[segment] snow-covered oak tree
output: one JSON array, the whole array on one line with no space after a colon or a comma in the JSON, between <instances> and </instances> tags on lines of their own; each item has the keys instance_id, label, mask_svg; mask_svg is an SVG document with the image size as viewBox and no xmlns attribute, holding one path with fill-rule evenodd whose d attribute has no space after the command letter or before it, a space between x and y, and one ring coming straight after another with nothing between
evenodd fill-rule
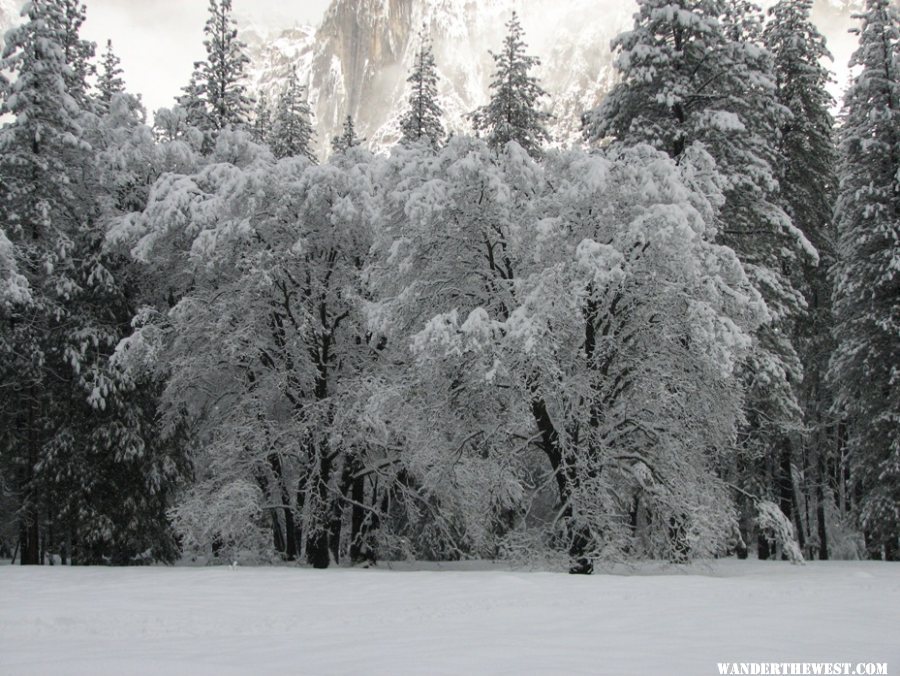
<instances>
[{"instance_id":1,"label":"snow-covered oak tree","mask_svg":"<svg viewBox=\"0 0 900 676\"><path fill-rule=\"evenodd\" d=\"M178 302L166 313L150 312L144 327L122 346L123 360L136 369L147 363L166 370L164 430L171 434L184 419L190 424L196 482L173 512L187 543L209 547L260 548L265 537L289 560L304 554L309 563L323 567L340 554L343 512L349 510L357 457L365 451L364 426L352 420L357 380L370 352L359 309L362 264L369 247L372 204L367 154L356 149L319 168L302 157L278 161L241 132L222 132L209 164L189 175L167 174L155 185L143 217L131 233L134 253L151 265L162 265L175 272Z\"/></svg>"},{"instance_id":2,"label":"snow-covered oak tree","mask_svg":"<svg viewBox=\"0 0 900 676\"><path fill-rule=\"evenodd\" d=\"M715 476L715 460L733 447L743 404L736 371L751 345L750 333L767 317L765 307L730 248L713 243L718 189L709 179L710 158L696 151L681 166L648 146L593 157L582 153L548 154L539 165L515 142L497 155L482 141L457 137L435 157L397 149L383 179L388 187L370 275L378 300L368 310L372 329L385 337L392 360L405 365L393 396L403 465L421 491L444 512L443 534L465 533L467 547L479 552L496 545L490 537L525 526L537 486L554 486L557 507L544 526L552 541L570 554L579 573L590 569L590 558L634 552L677 559L720 551L734 531L734 518L724 485ZM544 470L535 471L534 461L541 456Z\"/></svg>"}]
</instances>

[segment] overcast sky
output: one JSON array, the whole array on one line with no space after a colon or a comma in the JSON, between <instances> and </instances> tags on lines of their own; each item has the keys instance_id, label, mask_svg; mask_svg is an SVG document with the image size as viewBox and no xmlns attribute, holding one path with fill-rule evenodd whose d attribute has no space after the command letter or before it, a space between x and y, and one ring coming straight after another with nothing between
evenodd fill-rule
<instances>
[{"instance_id":1,"label":"overcast sky","mask_svg":"<svg viewBox=\"0 0 900 676\"><path fill-rule=\"evenodd\" d=\"M141 93L150 112L160 107L170 106L180 87L188 82L194 61L204 58L202 30L207 16L208 0L85 0L88 17L83 30L83 36L98 43L98 52L102 53L107 39L112 39L115 52L121 59L129 92ZM318 25L330 0L233 0L234 14L271 27L287 27L299 22Z\"/></svg>"}]
</instances>

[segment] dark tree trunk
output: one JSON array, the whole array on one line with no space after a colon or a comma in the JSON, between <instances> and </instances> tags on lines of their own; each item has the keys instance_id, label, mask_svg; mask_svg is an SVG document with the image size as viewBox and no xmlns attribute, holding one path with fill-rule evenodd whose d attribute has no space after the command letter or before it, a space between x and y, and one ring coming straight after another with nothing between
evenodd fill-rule
<instances>
[{"instance_id":1,"label":"dark tree trunk","mask_svg":"<svg viewBox=\"0 0 900 676\"><path fill-rule=\"evenodd\" d=\"M757 538L757 552L759 560L767 560L771 558L772 554L770 543L766 535L762 532L759 532Z\"/></svg>"},{"instance_id":2,"label":"dark tree trunk","mask_svg":"<svg viewBox=\"0 0 900 676\"><path fill-rule=\"evenodd\" d=\"M817 463L817 478L815 491L817 507L816 509L817 521L817 530L819 543L818 554L820 560L828 560L829 558L827 529L826 525L825 496L824 485L827 478L824 459L819 451L819 457Z\"/></svg>"},{"instance_id":3,"label":"dark tree trunk","mask_svg":"<svg viewBox=\"0 0 900 676\"><path fill-rule=\"evenodd\" d=\"M273 535L273 544L275 551L283 555L286 555L286 549L284 533L278 514L278 509L273 507L270 511L271 515Z\"/></svg>"},{"instance_id":4,"label":"dark tree trunk","mask_svg":"<svg viewBox=\"0 0 900 676\"><path fill-rule=\"evenodd\" d=\"M21 532L23 545L21 559L21 565L38 565L41 563L40 558L40 537L39 518L36 510L32 507L28 506L25 511L21 528Z\"/></svg>"},{"instance_id":5,"label":"dark tree trunk","mask_svg":"<svg viewBox=\"0 0 900 676\"><path fill-rule=\"evenodd\" d=\"M325 569L329 567L330 563L330 554L328 544L328 532L324 529L317 529L309 534L306 545L306 555L308 563L317 569Z\"/></svg>"},{"instance_id":6,"label":"dark tree trunk","mask_svg":"<svg viewBox=\"0 0 900 676\"><path fill-rule=\"evenodd\" d=\"M776 488L778 496L778 503L781 510L790 522L794 525L801 551L805 546L805 540L799 517L799 504L794 485L792 473L792 445L789 438L784 436L779 443L776 482ZM781 556L786 559L786 553Z\"/></svg>"},{"instance_id":7,"label":"dark tree trunk","mask_svg":"<svg viewBox=\"0 0 900 676\"><path fill-rule=\"evenodd\" d=\"M299 554L297 531L294 517L294 513L290 505L286 504L283 510L285 525L285 556L288 561L295 561ZM285 500L287 501L288 497L285 493Z\"/></svg>"},{"instance_id":8,"label":"dark tree trunk","mask_svg":"<svg viewBox=\"0 0 900 676\"><path fill-rule=\"evenodd\" d=\"M329 530L330 536L330 549L335 563L340 562L340 553L341 537L343 528L344 506L344 500L332 500ZM345 465L340 478L339 492L342 498L346 498L349 494L351 490L352 480L352 464L348 462Z\"/></svg>"},{"instance_id":9,"label":"dark tree trunk","mask_svg":"<svg viewBox=\"0 0 900 676\"><path fill-rule=\"evenodd\" d=\"M327 568L330 564L329 529L330 524L328 486L332 471L332 460L320 449L321 456L318 476L314 477L315 504L320 513L312 515L314 524L311 528L306 542L306 554L307 560L314 568L321 569Z\"/></svg>"},{"instance_id":10,"label":"dark tree trunk","mask_svg":"<svg viewBox=\"0 0 900 676\"><path fill-rule=\"evenodd\" d=\"M537 398L532 403L532 412L541 436L541 446L548 458L555 474L562 511L561 516L568 523L569 554L574 563L569 572L573 574L589 574L593 572L593 563L586 555L591 539L589 530L585 526L574 523L574 513L571 502L572 490L575 480L568 466L563 467L563 458L559 443L559 438L548 412L544 399Z\"/></svg>"}]
</instances>

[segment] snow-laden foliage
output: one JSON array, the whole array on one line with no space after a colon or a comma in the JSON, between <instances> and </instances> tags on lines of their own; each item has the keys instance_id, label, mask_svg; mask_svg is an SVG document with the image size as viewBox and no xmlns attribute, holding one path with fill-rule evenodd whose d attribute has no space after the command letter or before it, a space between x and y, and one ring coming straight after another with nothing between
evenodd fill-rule
<instances>
[{"instance_id":1,"label":"snow-laden foliage","mask_svg":"<svg viewBox=\"0 0 900 676\"><path fill-rule=\"evenodd\" d=\"M895 556L900 528L900 12L887 0L869 0L860 18L860 45L851 62L858 69L845 96L840 143L840 183L836 214L838 257L834 270L837 351L832 356L830 375L836 391L836 407L848 417L848 453L863 497L857 510L874 551L886 546L888 555Z\"/></svg>"},{"instance_id":2,"label":"snow-laden foliage","mask_svg":"<svg viewBox=\"0 0 900 676\"><path fill-rule=\"evenodd\" d=\"M379 301L368 308L372 329L385 337L392 360L410 365L390 380L390 418L404 448L402 462L418 487L441 509L448 534L455 526L469 538L465 545L482 553L496 545L496 538L540 519L548 537L577 559L592 555L621 555L627 552L678 559L722 551L735 524L726 489L716 478L713 463L733 446L743 400L735 372L751 346L751 333L766 317L765 308L731 249L710 242L708 235L717 207L715 186L688 187L694 164L679 165L647 146L596 157L577 152L548 156L540 166L516 143L497 156L481 141L458 138L436 157L397 150L381 180L390 187L370 275ZM554 485L556 507L539 515L532 510Z\"/></svg>"},{"instance_id":3,"label":"snow-laden foliage","mask_svg":"<svg viewBox=\"0 0 900 676\"><path fill-rule=\"evenodd\" d=\"M352 148L362 145L366 139L358 137L352 116L347 115L342 128L342 133L338 136L333 137L331 143L332 153L342 153L347 151Z\"/></svg>"},{"instance_id":4,"label":"snow-laden foliage","mask_svg":"<svg viewBox=\"0 0 900 676\"><path fill-rule=\"evenodd\" d=\"M223 501L234 501L236 487L258 486L260 507L244 514L274 520L277 548L292 559L304 549L311 564L328 565L331 519L349 488L351 469L366 446L364 431L348 404L370 352L359 310L362 264L369 246L372 207L367 155L358 151L343 155L335 162L317 168L304 158L287 158L275 163L266 150L250 145L245 155L236 157L224 148L222 134L213 161L192 175L167 174L154 188L134 252L174 280L177 302L168 312L156 314L131 340L136 354L153 357L155 367L165 370L164 434L172 434L184 416L192 422L196 483L175 513L185 533L211 533L224 545L233 546L236 534L220 516ZM246 526L260 528L258 518Z\"/></svg>"},{"instance_id":5,"label":"snow-laden foliage","mask_svg":"<svg viewBox=\"0 0 900 676\"><path fill-rule=\"evenodd\" d=\"M429 38L423 29L419 34L420 45L413 68L408 80L411 89L407 111L400 120L400 128L402 133L401 142L410 143L425 142L433 148L438 148L444 138L445 131L441 122L442 111L438 103L438 81L433 49Z\"/></svg>"},{"instance_id":6,"label":"snow-laden foliage","mask_svg":"<svg viewBox=\"0 0 900 676\"><path fill-rule=\"evenodd\" d=\"M3 223L4 302L1 313L0 364L4 394L0 411L0 466L14 501L23 562L34 563L51 554L83 562L171 559L177 551L164 515L172 479L178 474L175 459L154 442L155 395L116 369L111 358L134 313L129 261L104 248L106 220L115 209L143 208L143 200L130 194L139 187L105 160L107 143L127 137L129 132L116 126L133 115L132 100L103 116L88 97L84 76L90 70L84 60L93 47L77 38L84 8L67 0L41 0L29 5L26 22L9 35L1 68L15 75L0 109L9 119L0 130L0 219ZM136 178L148 184L157 177L146 172Z\"/></svg>"},{"instance_id":7,"label":"snow-laden foliage","mask_svg":"<svg viewBox=\"0 0 900 676\"><path fill-rule=\"evenodd\" d=\"M265 139L269 144L276 158L294 157L301 156L315 163L316 159L313 148L314 132L309 105L306 99L306 89L299 84L296 68L292 68L292 74L278 100L269 133Z\"/></svg>"},{"instance_id":8,"label":"snow-laden foliage","mask_svg":"<svg viewBox=\"0 0 900 676\"><path fill-rule=\"evenodd\" d=\"M793 272L812 268L818 263L818 253L803 231L793 223L779 189L779 179L785 178L782 133L790 127L792 111L779 101L778 75L772 55L763 44L763 16L753 3L718 0L640 0L633 31L623 33L614 43L621 80L598 109L585 115L587 137L596 142L624 144L648 143L677 159L699 147L716 161L712 172L719 175L725 199L715 218L717 241L735 250L755 287L765 301L771 319L759 326L742 376L747 386L746 427L741 444L749 457L732 469L735 479L753 492L774 495L777 489L765 466L779 466L777 481L790 488L790 440L801 433L803 412L796 389L805 374L792 338L798 321L805 321L806 299L793 278Z\"/></svg>"},{"instance_id":9,"label":"snow-laden foliage","mask_svg":"<svg viewBox=\"0 0 900 676\"><path fill-rule=\"evenodd\" d=\"M99 106L107 109L114 95L125 93L125 84L122 77L123 71L120 65L120 60L113 50L112 40L108 40L102 59L97 85Z\"/></svg>"},{"instance_id":10,"label":"snow-laden foliage","mask_svg":"<svg viewBox=\"0 0 900 676\"><path fill-rule=\"evenodd\" d=\"M781 442L776 482L779 501L785 514L794 519L801 544L817 545L820 558L828 558L828 528L825 513L829 498L824 490L828 481L826 465L837 460L833 441L836 419L830 412L832 395L825 378L828 358L834 347L830 329L833 323L829 269L835 260L832 212L835 198L837 156L833 132L834 120L830 112L835 103L826 89L832 78L825 64L831 57L823 37L811 21L812 0L784 0L771 7L762 42L772 54L778 101L792 113L780 128L781 151L777 166L782 205L794 224L817 249L819 261L806 260L789 270L793 283L806 299L806 312L794 323L793 342L803 365L804 380L795 386L804 415L803 431ZM797 489L793 480L794 468L807 467L811 480ZM797 513L814 509L818 515L815 530Z\"/></svg>"},{"instance_id":11,"label":"snow-laden foliage","mask_svg":"<svg viewBox=\"0 0 900 676\"><path fill-rule=\"evenodd\" d=\"M476 132L483 132L491 146L496 149L501 149L511 141L515 141L531 155L536 157L541 154L543 144L552 140L545 124L551 115L540 108L541 99L547 95L531 71L541 64L540 58L526 54L527 46L524 41L524 33L517 15L515 11L507 25L507 33L501 51L491 54L495 63L495 70L490 87L491 95L489 103L472 113L470 117Z\"/></svg>"}]
</instances>

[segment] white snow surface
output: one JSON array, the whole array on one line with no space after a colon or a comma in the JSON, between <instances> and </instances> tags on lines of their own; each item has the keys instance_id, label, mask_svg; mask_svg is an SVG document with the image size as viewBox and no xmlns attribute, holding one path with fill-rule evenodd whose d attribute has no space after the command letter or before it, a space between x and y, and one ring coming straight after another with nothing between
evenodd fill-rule
<instances>
[{"instance_id":1,"label":"white snow surface","mask_svg":"<svg viewBox=\"0 0 900 676\"><path fill-rule=\"evenodd\" d=\"M869 562L818 562L799 567L784 563L728 560L673 567L646 565L608 569L590 577L507 569L498 565L404 566L319 571L297 568L158 567L123 569L50 567L38 568L0 566L0 674L363 674L367 676L413 674L717 674L717 662L888 662L888 674L900 670L900 564Z\"/></svg>"}]
</instances>

